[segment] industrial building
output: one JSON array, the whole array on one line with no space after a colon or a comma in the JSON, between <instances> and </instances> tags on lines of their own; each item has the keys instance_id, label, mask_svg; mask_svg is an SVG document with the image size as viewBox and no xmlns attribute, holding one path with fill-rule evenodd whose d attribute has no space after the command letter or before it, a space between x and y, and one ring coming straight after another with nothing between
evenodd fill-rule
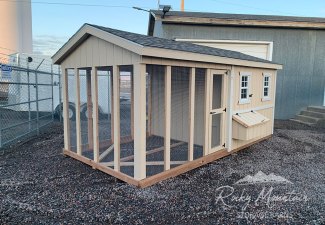
<instances>
[{"instance_id":1,"label":"industrial building","mask_svg":"<svg viewBox=\"0 0 325 225\"><path fill-rule=\"evenodd\" d=\"M231 14L171 11L165 13L161 11L152 10L150 14L148 31L148 35L158 37L191 42L202 45L238 51L243 53L272 61L283 65L283 70L279 71L277 82L277 90L275 116L276 119L287 119L294 118L300 111L305 109L309 106L320 106L324 105L325 80L325 18L290 17L286 16L275 16ZM314 113L305 112L295 119L307 121L311 123L317 119L309 116Z\"/></svg>"}]
</instances>

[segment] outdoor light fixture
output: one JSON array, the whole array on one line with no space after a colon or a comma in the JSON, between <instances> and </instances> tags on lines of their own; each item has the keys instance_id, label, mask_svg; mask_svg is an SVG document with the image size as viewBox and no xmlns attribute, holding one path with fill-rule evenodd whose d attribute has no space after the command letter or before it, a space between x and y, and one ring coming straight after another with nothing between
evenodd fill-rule
<instances>
[{"instance_id":1,"label":"outdoor light fixture","mask_svg":"<svg viewBox=\"0 0 325 225\"><path fill-rule=\"evenodd\" d=\"M132 8L138 10L142 11L151 12L149 10L143 9L142 8L133 6Z\"/></svg>"},{"instance_id":2,"label":"outdoor light fixture","mask_svg":"<svg viewBox=\"0 0 325 225\"><path fill-rule=\"evenodd\" d=\"M170 11L171 7L170 5L164 5L162 10L163 12L163 14L161 18L164 18L166 13Z\"/></svg>"}]
</instances>

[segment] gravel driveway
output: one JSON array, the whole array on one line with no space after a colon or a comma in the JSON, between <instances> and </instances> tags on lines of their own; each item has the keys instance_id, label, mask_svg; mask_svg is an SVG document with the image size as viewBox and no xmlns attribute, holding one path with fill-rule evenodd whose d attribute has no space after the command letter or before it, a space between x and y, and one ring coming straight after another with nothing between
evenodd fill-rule
<instances>
[{"instance_id":1,"label":"gravel driveway","mask_svg":"<svg viewBox=\"0 0 325 225\"><path fill-rule=\"evenodd\" d=\"M0 157L0 224L325 224L325 131L300 125L290 121L276 121L276 129L273 137L237 153L171 179L166 180L146 189L137 189L114 178L61 154L63 143L62 125L54 124L51 130L32 140L13 147Z\"/></svg>"}]
</instances>

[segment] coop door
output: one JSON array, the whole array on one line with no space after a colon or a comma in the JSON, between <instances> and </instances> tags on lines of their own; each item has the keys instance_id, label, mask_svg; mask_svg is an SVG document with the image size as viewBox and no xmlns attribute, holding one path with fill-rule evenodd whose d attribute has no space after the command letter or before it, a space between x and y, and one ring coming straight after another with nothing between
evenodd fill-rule
<instances>
[{"instance_id":1,"label":"coop door","mask_svg":"<svg viewBox=\"0 0 325 225\"><path fill-rule=\"evenodd\" d=\"M225 142L224 138L225 136L224 134L225 130L224 128L225 122L225 74L223 71L211 71L210 78L210 97L209 128L209 154L224 148L224 144Z\"/></svg>"}]
</instances>

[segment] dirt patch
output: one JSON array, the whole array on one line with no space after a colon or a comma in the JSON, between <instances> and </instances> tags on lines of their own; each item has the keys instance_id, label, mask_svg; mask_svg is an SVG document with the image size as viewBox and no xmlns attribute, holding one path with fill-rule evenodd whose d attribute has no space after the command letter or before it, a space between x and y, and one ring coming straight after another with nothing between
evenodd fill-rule
<instances>
[{"instance_id":1,"label":"dirt patch","mask_svg":"<svg viewBox=\"0 0 325 225\"><path fill-rule=\"evenodd\" d=\"M301 125L290 121L275 121L276 130L272 138L257 144L240 152L174 178L166 180L146 189L138 189L61 154L63 145L63 133L61 124L54 124L47 132L36 138L19 145L8 148L5 154L0 157L0 224L99 224L103 223L126 224L325 224L325 217L325 134L324 130ZM245 184L235 184L242 178L252 182ZM279 182L279 177L284 178L291 182ZM257 181L263 179L271 179L266 183ZM219 197L229 195L223 199Z\"/></svg>"}]
</instances>

